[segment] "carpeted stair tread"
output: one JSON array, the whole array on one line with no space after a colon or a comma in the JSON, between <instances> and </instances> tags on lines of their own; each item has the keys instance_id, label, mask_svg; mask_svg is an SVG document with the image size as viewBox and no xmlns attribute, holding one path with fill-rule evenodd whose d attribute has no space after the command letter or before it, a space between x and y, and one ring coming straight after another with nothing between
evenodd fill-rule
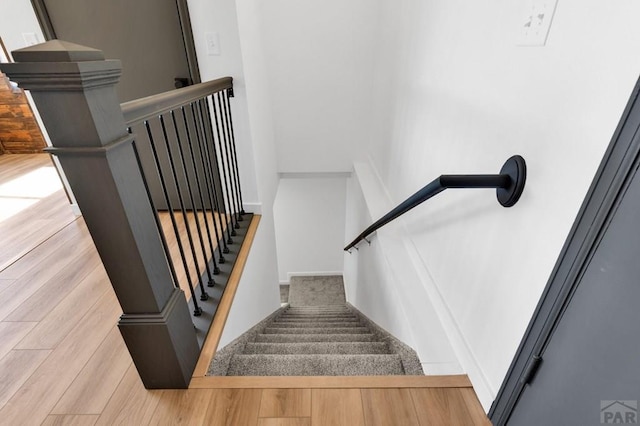
<instances>
[{"instance_id":1,"label":"carpeted stair tread","mask_svg":"<svg viewBox=\"0 0 640 426\"><path fill-rule=\"evenodd\" d=\"M313 324L315 322L319 323L338 322L350 323L351 322L360 322L360 318L331 318L317 319L305 318L301 319L287 318L278 318L273 321L275 323L287 323L302 324L309 323Z\"/></svg>"},{"instance_id":2,"label":"carpeted stair tread","mask_svg":"<svg viewBox=\"0 0 640 426\"><path fill-rule=\"evenodd\" d=\"M390 354L389 349L387 344L383 342L333 342L312 342L280 343L263 343L253 342L247 343L243 353L246 354Z\"/></svg>"},{"instance_id":3,"label":"carpeted stair tread","mask_svg":"<svg viewBox=\"0 0 640 426\"><path fill-rule=\"evenodd\" d=\"M283 317L274 318L274 322L282 321L291 322L348 322L360 321L360 318L356 317L305 317L301 318Z\"/></svg>"},{"instance_id":4,"label":"carpeted stair tread","mask_svg":"<svg viewBox=\"0 0 640 426\"><path fill-rule=\"evenodd\" d=\"M237 354L232 357L227 374L235 376L347 376L370 375L403 375L404 373L400 356L396 354L336 355L317 354L307 355L303 354L289 355L261 354Z\"/></svg>"},{"instance_id":5,"label":"carpeted stair tread","mask_svg":"<svg viewBox=\"0 0 640 426\"><path fill-rule=\"evenodd\" d=\"M372 342L376 341L376 336L373 334L316 334L306 333L304 334L257 334L255 337L255 342L274 343L314 342Z\"/></svg>"},{"instance_id":6,"label":"carpeted stair tread","mask_svg":"<svg viewBox=\"0 0 640 426\"><path fill-rule=\"evenodd\" d=\"M369 328L365 327L310 327L306 328L302 327L266 327L263 332L265 334L359 334L370 333Z\"/></svg>"},{"instance_id":7,"label":"carpeted stair tread","mask_svg":"<svg viewBox=\"0 0 640 426\"><path fill-rule=\"evenodd\" d=\"M343 303L337 303L330 305L313 306L307 305L291 305L287 310L294 311L296 310L301 311L306 311L313 310L317 311L326 310L348 310L348 307Z\"/></svg>"},{"instance_id":8,"label":"carpeted stair tread","mask_svg":"<svg viewBox=\"0 0 640 426\"><path fill-rule=\"evenodd\" d=\"M276 328L332 328L359 327L363 327L360 322L274 322L269 326Z\"/></svg>"},{"instance_id":9,"label":"carpeted stair tread","mask_svg":"<svg viewBox=\"0 0 640 426\"><path fill-rule=\"evenodd\" d=\"M328 318L326 317L333 318L331 317L340 318L353 318L358 316L350 312L324 312L326 313L309 312L308 314L292 313L285 312L284 314L280 315L280 317L299 318Z\"/></svg>"}]
</instances>

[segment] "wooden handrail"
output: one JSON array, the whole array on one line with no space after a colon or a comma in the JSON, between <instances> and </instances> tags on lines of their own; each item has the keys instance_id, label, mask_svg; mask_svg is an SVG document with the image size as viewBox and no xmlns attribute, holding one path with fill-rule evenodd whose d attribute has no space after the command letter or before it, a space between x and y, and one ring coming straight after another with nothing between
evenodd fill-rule
<instances>
[{"instance_id":1,"label":"wooden handrail","mask_svg":"<svg viewBox=\"0 0 640 426\"><path fill-rule=\"evenodd\" d=\"M147 97L126 102L121 104L122 112L128 126L138 123L184 105L191 103L211 94L219 92L223 90L233 88L233 81L232 77L224 77L207 82L197 84Z\"/></svg>"}]
</instances>

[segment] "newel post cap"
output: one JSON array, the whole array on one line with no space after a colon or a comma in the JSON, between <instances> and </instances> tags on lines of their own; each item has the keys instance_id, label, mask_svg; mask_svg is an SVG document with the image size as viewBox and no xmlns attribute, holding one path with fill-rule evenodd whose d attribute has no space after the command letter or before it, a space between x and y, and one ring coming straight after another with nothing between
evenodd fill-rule
<instances>
[{"instance_id":1,"label":"newel post cap","mask_svg":"<svg viewBox=\"0 0 640 426\"><path fill-rule=\"evenodd\" d=\"M60 40L53 40L13 51L12 55L17 62L0 64L0 70L6 74L11 80L17 82L21 88L36 92L82 91L105 86L113 86L118 82L122 72L121 62L117 60L105 60L104 53L100 50Z\"/></svg>"},{"instance_id":2,"label":"newel post cap","mask_svg":"<svg viewBox=\"0 0 640 426\"><path fill-rule=\"evenodd\" d=\"M101 61L105 60L104 53L100 50L77 44L57 39L12 51L12 56L16 62L74 62Z\"/></svg>"}]
</instances>

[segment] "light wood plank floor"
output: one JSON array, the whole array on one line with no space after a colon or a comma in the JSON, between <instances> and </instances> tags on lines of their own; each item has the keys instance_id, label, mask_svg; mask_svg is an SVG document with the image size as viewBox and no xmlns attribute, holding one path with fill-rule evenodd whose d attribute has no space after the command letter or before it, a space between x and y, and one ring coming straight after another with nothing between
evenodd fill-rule
<instances>
[{"instance_id":1,"label":"light wood plank floor","mask_svg":"<svg viewBox=\"0 0 640 426\"><path fill-rule=\"evenodd\" d=\"M196 387L186 390L148 390L144 389L116 326L121 311L82 218L64 216L45 227L27 243L23 233L28 233L42 217L48 215L53 206L63 212L67 207L64 197L59 197L56 204L44 198L9 219L21 231L0 233L0 246L5 262L0 270L0 425L173 425L178 424L201 425L319 426L330 425L459 425L489 424L466 378L455 377L435 378L425 381L414 378L403 384L397 377L387 386L378 378L367 385L366 379L316 379L286 382L281 379L271 382L263 378L219 386L215 380L199 379ZM0 185L28 170L32 161L40 162L43 158L17 155L8 162L0 155Z\"/></svg>"},{"instance_id":2,"label":"light wood plank floor","mask_svg":"<svg viewBox=\"0 0 640 426\"><path fill-rule=\"evenodd\" d=\"M207 273L214 273L213 268L210 267L208 272L205 259L211 259L211 246L215 253L214 259L218 262L220 254L218 250L218 237L224 236L230 216L208 211L205 218L200 210L195 215L193 211L187 211L185 215L178 211L173 212L173 218L168 211L160 211L159 216L169 250L175 262L176 277L180 287L186 295L190 295L188 275L195 290L199 284L199 277ZM195 251L191 251L191 244L186 230L188 225ZM180 242L186 261L186 268L181 260L180 249ZM173 219L178 232L177 236L174 229ZM209 234L211 238L212 244L209 243Z\"/></svg>"}]
</instances>

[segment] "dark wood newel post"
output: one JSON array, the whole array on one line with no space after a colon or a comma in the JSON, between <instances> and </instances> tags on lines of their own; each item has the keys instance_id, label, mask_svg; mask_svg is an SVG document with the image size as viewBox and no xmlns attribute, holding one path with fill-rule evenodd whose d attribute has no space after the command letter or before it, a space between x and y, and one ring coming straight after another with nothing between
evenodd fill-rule
<instances>
[{"instance_id":1,"label":"dark wood newel post","mask_svg":"<svg viewBox=\"0 0 640 426\"><path fill-rule=\"evenodd\" d=\"M134 136L128 134L115 89L121 72L120 60L105 60L102 51L56 40L12 52L17 63L1 65L2 71L23 88L31 92L54 146L48 151L59 157L124 313L119 322L120 330L146 388L187 388L199 354L199 348L189 309L182 291L174 287L150 206L132 146Z\"/></svg>"}]
</instances>

